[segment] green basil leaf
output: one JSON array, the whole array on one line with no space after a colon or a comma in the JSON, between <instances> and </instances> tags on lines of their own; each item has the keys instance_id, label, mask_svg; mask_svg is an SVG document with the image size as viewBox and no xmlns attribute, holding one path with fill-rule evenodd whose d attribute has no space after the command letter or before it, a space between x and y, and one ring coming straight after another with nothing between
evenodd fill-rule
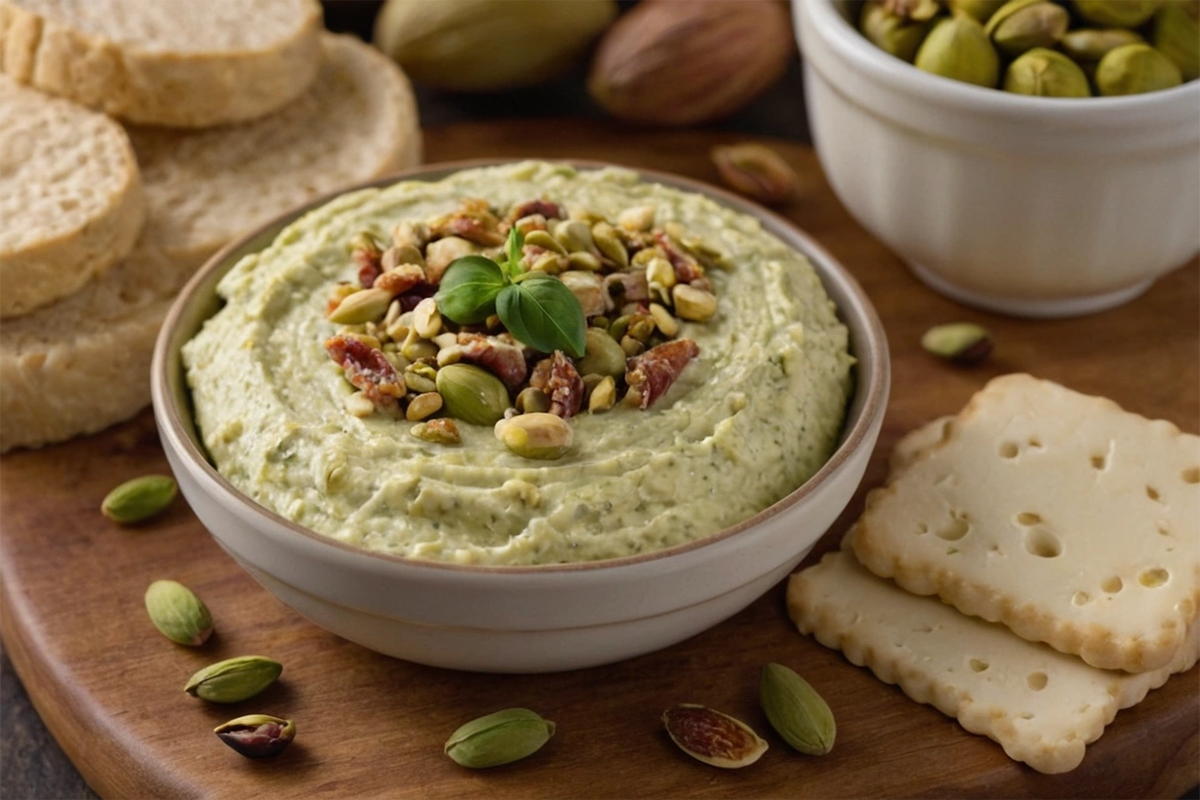
<instances>
[{"instance_id":1,"label":"green basil leaf","mask_svg":"<svg viewBox=\"0 0 1200 800\"><path fill-rule=\"evenodd\" d=\"M489 258L477 255L467 255L459 258L450 263L443 275L435 299L439 313L460 325L482 322L496 311L496 298L508 282L500 266Z\"/></svg>"},{"instance_id":2,"label":"green basil leaf","mask_svg":"<svg viewBox=\"0 0 1200 800\"><path fill-rule=\"evenodd\" d=\"M548 275L533 275L520 282L504 287L496 299L496 309L503 324L516 339L542 352L549 353L561 348L577 359L583 356L585 344L586 319L578 299L559 279Z\"/></svg>"},{"instance_id":3,"label":"green basil leaf","mask_svg":"<svg viewBox=\"0 0 1200 800\"><path fill-rule=\"evenodd\" d=\"M522 254L522 249L524 242L524 237L522 232L514 225L510 230L506 245L506 250L508 259L507 268L508 275L514 277L522 272L519 264Z\"/></svg>"}]
</instances>

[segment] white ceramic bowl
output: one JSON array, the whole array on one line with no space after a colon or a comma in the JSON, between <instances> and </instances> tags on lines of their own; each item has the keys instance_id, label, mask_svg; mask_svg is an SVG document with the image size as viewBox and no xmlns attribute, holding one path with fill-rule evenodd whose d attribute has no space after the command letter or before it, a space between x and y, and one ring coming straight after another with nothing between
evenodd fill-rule
<instances>
[{"instance_id":1,"label":"white ceramic bowl","mask_svg":"<svg viewBox=\"0 0 1200 800\"><path fill-rule=\"evenodd\" d=\"M885 337L876 314L855 281L819 246L784 220L730 194L681 178L643 171L644 177L687 190L707 193L728 206L759 217L766 228L809 257L850 331L852 352L857 356L856 386L841 442L831 460L808 482L755 517L704 540L645 555L599 562L535 567L462 566L400 558L345 545L294 524L244 497L208 463L194 428L179 349L219 307L214 285L243 255L264 248L286 224L329 197L280 218L218 253L184 289L164 323L154 354L152 386L156 418L165 451L188 503L219 544L273 594L321 627L376 651L421 663L476 671L541 672L592 666L642 654L684 640L741 610L791 571L847 505L864 473L883 419L891 377ZM475 163L426 167L402 176L434 180Z\"/></svg>"},{"instance_id":2,"label":"white ceramic bowl","mask_svg":"<svg viewBox=\"0 0 1200 800\"><path fill-rule=\"evenodd\" d=\"M871 45L844 17L845 4L834 0L792 0L795 26L805 61L805 91L809 120L817 153L835 192L859 222L903 258L918 277L942 293L970 305L1019 316L1048 317L1090 313L1125 302L1147 289L1157 277L1186 262L1200 247L1200 82L1194 81L1169 90L1129 97L1066 99L1028 97L975 86L927 74Z\"/></svg>"}]
</instances>

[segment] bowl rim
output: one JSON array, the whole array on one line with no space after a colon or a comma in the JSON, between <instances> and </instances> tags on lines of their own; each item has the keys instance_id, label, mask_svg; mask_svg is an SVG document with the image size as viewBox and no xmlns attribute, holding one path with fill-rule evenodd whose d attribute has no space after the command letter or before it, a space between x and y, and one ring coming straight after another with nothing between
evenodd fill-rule
<instances>
[{"instance_id":1,"label":"bowl rim","mask_svg":"<svg viewBox=\"0 0 1200 800\"><path fill-rule=\"evenodd\" d=\"M907 62L890 55L873 45L834 8L835 0L791 0L794 10L807 9L815 33L839 55L889 89L959 107L974 113L1033 115L1048 120L1061 120L1065 117L1083 123L1103 119L1110 122L1124 111L1133 126L1145 125L1148 120L1162 119L1169 110L1183 109L1194 116L1192 107L1179 101L1200 99L1200 80L1187 81L1169 89L1135 95L1080 98L1053 98L1022 95L974 85L923 72ZM796 14L795 25L800 26L800 14ZM896 69L897 64L902 64L906 68Z\"/></svg>"},{"instance_id":2,"label":"bowl rim","mask_svg":"<svg viewBox=\"0 0 1200 800\"><path fill-rule=\"evenodd\" d=\"M850 457L870 436L870 430L883 416L890 387L891 371L886 334L872 303L856 279L811 236L783 216L719 187L669 172L592 159L504 158L474 158L425 164L331 191L295 206L232 240L208 259L178 292L159 330L152 357L151 390L155 415L164 447L172 447L209 495L318 544L350 558L365 558L376 564L457 574L539 574L604 571L666 559L730 540L789 510L828 485ZM854 335L848 319L856 316L862 323L862 339L853 352L858 370L853 391L847 402L847 420L835 452L808 480L771 505L748 518L705 537L658 550L603 560L532 565L463 564L405 557L340 542L297 523L247 497L216 470L191 434L171 390L171 369L182 375L181 347L185 341L176 331L205 284L218 282L242 257L232 258L233 254L273 229L271 240L290 223L336 198L359 190L385 187L404 181L437 181L462 170L522 163L528 161L568 165L579 170L617 168L635 172L640 178L683 191L703 194L733 210L756 217L765 230L808 258L828 293L830 280L846 301L835 304L840 319ZM868 353L874 371L866 375L861 368ZM187 379L180 377L184 392Z\"/></svg>"}]
</instances>

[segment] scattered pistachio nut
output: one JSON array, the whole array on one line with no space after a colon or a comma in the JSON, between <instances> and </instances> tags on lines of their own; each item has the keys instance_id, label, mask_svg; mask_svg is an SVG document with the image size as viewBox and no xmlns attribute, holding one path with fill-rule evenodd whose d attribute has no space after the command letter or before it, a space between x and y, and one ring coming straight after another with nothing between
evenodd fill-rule
<instances>
[{"instance_id":1,"label":"scattered pistachio nut","mask_svg":"<svg viewBox=\"0 0 1200 800\"><path fill-rule=\"evenodd\" d=\"M681 318L686 320L702 322L712 317L716 310L716 298L712 293L686 284L678 284L671 290L676 314Z\"/></svg>"},{"instance_id":2,"label":"scattered pistachio nut","mask_svg":"<svg viewBox=\"0 0 1200 800\"><path fill-rule=\"evenodd\" d=\"M596 374L608 376L622 376L626 369L626 356L619 343L603 329L590 327L585 332L585 352L583 357L577 364L578 371L582 374Z\"/></svg>"},{"instance_id":3,"label":"scattered pistachio nut","mask_svg":"<svg viewBox=\"0 0 1200 800\"><path fill-rule=\"evenodd\" d=\"M701 705L691 704L679 704L664 711L662 719L670 737L682 751L704 763L721 768L741 768L754 763L768 750L768 743L743 722L723 713Z\"/></svg>"},{"instance_id":4,"label":"scattered pistachio nut","mask_svg":"<svg viewBox=\"0 0 1200 800\"><path fill-rule=\"evenodd\" d=\"M416 438L427 442L444 445L457 444L461 442L461 436L457 426L451 418L438 418L416 424L410 430L410 434Z\"/></svg>"},{"instance_id":5,"label":"scattered pistachio nut","mask_svg":"<svg viewBox=\"0 0 1200 800\"><path fill-rule=\"evenodd\" d=\"M393 298L392 293L386 290L377 288L359 290L344 298L329 316L330 321L339 324L352 325L381 320L385 316Z\"/></svg>"},{"instance_id":6,"label":"scattered pistachio nut","mask_svg":"<svg viewBox=\"0 0 1200 800\"><path fill-rule=\"evenodd\" d=\"M144 601L147 612L156 629L171 641L188 646L199 646L205 643L213 632L213 620L207 607L193 592L181 583L171 580L155 580L145 592Z\"/></svg>"},{"instance_id":7,"label":"scattered pistachio nut","mask_svg":"<svg viewBox=\"0 0 1200 800\"><path fill-rule=\"evenodd\" d=\"M740 143L735 145L714 147L710 155L723 181L737 192L763 203L776 204L787 202L796 196L799 180L795 172L785 159L772 149L764 145L756 143Z\"/></svg>"},{"instance_id":8,"label":"scattered pistachio nut","mask_svg":"<svg viewBox=\"0 0 1200 800\"><path fill-rule=\"evenodd\" d=\"M444 753L461 766L476 769L492 767L514 762L532 755L544 746L555 733L555 724L530 710L522 708L511 708L486 715L465 724L454 731L444 745Z\"/></svg>"},{"instance_id":9,"label":"scattered pistachio nut","mask_svg":"<svg viewBox=\"0 0 1200 800\"><path fill-rule=\"evenodd\" d=\"M616 404L616 386L615 379L611 376L604 376L592 390L588 397L588 412L593 413L598 413L609 410Z\"/></svg>"},{"instance_id":10,"label":"scattered pistachio nut","mask_svg":"<svg viewBox=\"0 0 1200 800\"><path fill-rule=\"evenodd\" d=\"M441 410L443 403L441 395L436 392L425 392L413 397L406 409L405 414L407 420L416 422L426 419Z\"/></svg>"},{"instance_id":11,"label":"scattered pistachio nut","mask_svg":"<svg viewBox=\"0 0 1200 800\"><path fill-rule=\"evenodd\" d=\"M216 727L213 731L226 745L247 758L267 758L279 755L295 739L296 729L294 721L267 715L256 714L236 718Z\"/></svg>"},{"instance_id":12,"label":"scattered pistachio nut","mask_svg":"<svg viewBox=\"0 0 1200 800\"><path fill-rule=\"evenodd\" d=\"M185 686L186 693L212 703L235 703L254 697L273 683L283 671L282 664L262 656L243 656L229 659L212 664L194 673Z\"/></svg>"},{"instance_id":13,"label":"scattered pistachio nut","mask_svg":"<svg viewBox=\"0 0 1200 800\"><path fill-rule=\"evenodd\" d=\"M494 432L497 438L512 452L525 458L544 460L552 460L561 457L570 447L573 441L573 430L569 424L560 417L551 413L534 412L521 414L507 419L502 419L495 424Z\"/></svg>"},{"instance_id":14,"label":"scattered pistachio nut","mask_svg":"<svg viewBox=\"0 0 1200 800\"><path fill-rule=\"evenodd\" d=\"M836 724L829 706L816 690L799 675L788 667L771 662L764 667L760 682L760 704L771 725L787 743L800 752L810 755L824 755L832 750L836 734Z\"/></svg>"},{"instance_id":15,"label":"scattered pistachio nut","mask_svg":"<svg viewBox=\"0 0 1200 800\"><path fill-rule=\"evenodd\" d=\"M177 485L172 477L161 475L148 475L133 479L119 485L104 498L101 505L101 512L107 517L117 523L126 524L138 522L149 518L165 510L172 502L177 492Z\"/></svg>"},{"instance_id":16,"label":"scattered pistachio nut","mask_svg":"<svg viewBox=\"0 0 1200 800\"><path fill-rule=\"evenodd\" d=\"M437 371L436 387L443 399L444 408L450 416L478 425L493 425L503 417L504 413L511 405L507 390L502 381L486 370L470 364L455 363L446 365Z\"/></svg>"},{"instance_id":17,"label":"scattered pistachio nut","mask_svg":"<svg viewBox=\"0 0 1200 800\"><path fill-rule=\"evenodd\" d=\"M989 332L981 326L973 323L951 323L933 327L922 336L921 345L927 352L961 365L970 365L983 361L990 353L994 343Z\"/></svg>"}]
</instances>

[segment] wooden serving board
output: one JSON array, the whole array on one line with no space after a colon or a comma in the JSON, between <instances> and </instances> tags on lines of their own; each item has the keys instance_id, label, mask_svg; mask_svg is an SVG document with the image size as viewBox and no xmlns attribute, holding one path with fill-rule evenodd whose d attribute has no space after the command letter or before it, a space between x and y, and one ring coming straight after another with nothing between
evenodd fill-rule
<instances>
[{"instance_id":1,"label":"wooden serving board","mask_svg":"<svg viewBox=\"0 0 1200 800\"><path fill-rule=\"evenodd\" d=\"M724 624L667 650L611 666L539 676L498 676L433 669L380 656L321 631L275 600L219 549L182 501L153 523L126 529L107 522L96 510L109 489L126 478L167 469L149 412L133 421L93 437L0 459L2 629L4 644L42 717L90 785L103 797L614 797L1177 797L1200 782L1200 701L1195 668L1119 715L1074 773L1047 777L1008 759L1000 748L796 632L785 614L782 584ZM965 309L921 286L896 258L855 223L831 193L809 148L774 141L805 180L801 198L783 212L827 247L861 282L880 312L890 339L894 376L889 412L862 489L818 549L828 549L861 508L863 491L883 481L887 454L902 433L935 416L955 412L989 377L1026 370L1195 432L1200 425L1200 273L1195 262L1164 277L1144 296L1120 309L1081 319L1039 322L1005 319ZM634 132L615 124L536 120L509 123L462 125L427 131L428 160L537 155L602 159L715 181L708 148L737 138L720 132ZM821 690L838 718L837 747L825 758L798 756L770 731L756 701L759 670L769 660L790 664ZM465 771L442 754L443 741L459 724L478 715L509 706L528 706L559 723L556 738L528 761L488 771ZM752 768L731 772L707 767L679 752L661 730L660 712L678 701L703 703L736 715L770 738L771 750ZM272 656L286 665L282 680L258 698L232 707L211 707L181 691L192 671L216 659L254 653ZM141 605L144 588L163 576L191 585L211 606L219 631L203 649L173 646L153 630ZM211 727L233 716L260 711L296 719L297 742L277 760L253 763L236 755L212 736ZM931 323L977 320L992 328L999 343L991 360L970 370L951 368L920 351L919 336Z\"/></svg>"}]
</instances>

